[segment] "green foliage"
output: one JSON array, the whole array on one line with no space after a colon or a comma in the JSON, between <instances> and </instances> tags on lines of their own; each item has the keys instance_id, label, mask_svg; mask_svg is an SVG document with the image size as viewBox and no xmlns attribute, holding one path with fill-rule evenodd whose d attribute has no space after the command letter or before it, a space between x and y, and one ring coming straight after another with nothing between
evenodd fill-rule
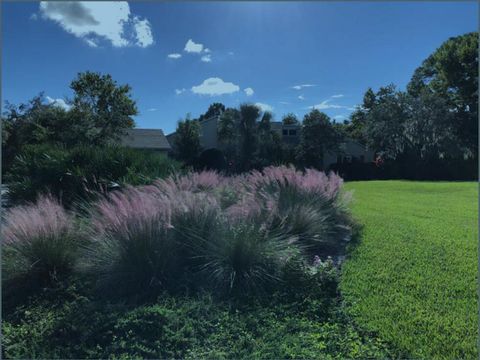
<instances>
[{"instance_id":1,"label":"green foliage","mask_svg":"<svg viewBox=\"0 0 480 360\"><path fill-rule=\"evenodd\" d=\"M446 41L416 69L408 86L408 93L414 97L420 96L424 92L431 93L445 101L449 109L454 110L454 118L451 125L455 131L450 135L457 137L464 150L472 156L476 156L478 145L478 32L473 32L464 35L450 38Z\"/></svg>"},{"instance_id":2,"label":"green foliage","mask_svg":"<svg viewBox=\"0 0 480 360\"><path fill-rule=\"evenodd\" d=\"M303 166L323 169L324 165L323 162L326 152L336 150L338 149L341 141L341 135L333 126L328 116L316 109L305 115L302 126L301 141L297 150L298 154L297 155L299 160Z\"/></svg>"},{"instance_id":3,"label":"green foliage","mask_svg":"<svg viewBox=\"0 0 480 360\"><path fill-rule=\"evenodd\" d=\"M350 258L343 266L341 290L350 306L350 312L361 326L373 331L378 331L379 335L390 343L402 358L469 359L478 358L477 338L478 322L478 268L478 185L474 183L442 183L385 181L347 183L346 188L354 191L353 212L363 226L362 240L353 251Z\"/></svg>"},{"instance_id":4,"label":"green foliage","mask_svg":"<svg viewBox=\"0 0 480 360\"><path fill-rule=\"evenodd\" d=\"M282 117L282 123L285 125L294 125L299 124L299 121L296 115L292 113L288 113Z\"/></svg>"},{"instance_id":5,"label":"green foliage","mask_svg":"<svg viewBox=\"0 0 480 360\"><path fill-rule=\"evenodd\" d=\"M74 97L72 103L71 118L78 119L78 123L84 124L85 128L81 129L80 134L86 138L85 140L97 145L103 144L112 139L116 139L123 134L124 130L134 126L134 122L132 118L138 112L135 101L131 97L131 87L128 85L119 85L108 75L88 71L83 73L79 73L76 78L71 82L70 86L74 93Z\"/></svg>"},{"instance_id":6,"label":"green foliage","mask_svg":"<svg viewBox=\"0 0 480 360\"><path fill-rule=\"evenodd\" d=\"M200 115L199 119L197 120L201 121L209 119L213 117L220 116L222 115L225 110L225 106L221 103L212 103L204 114Z\"/></svg>"},{"instance_id":7,"label":"green foliage","mask_svg":"<svg viewBox=\"0 0 480 360\"><path fill-rule=\"evenodd\" d=\"M370 107L366 113L365 122L365 132L367 135L367 141L368 145L385 158L395 159L400 154L404 152L408 145L404 132L405 125L408 120L407 113L407 98L405 94L396 90L396 86L392 84L385 87L381 87L376 94L370 101ZM368 98L368 90L365 97Z\"/></svg>"},{"instance_id":8,"label":"green foliage","mask_svg":"<svg viewBox=\"0 0 480 360\"><path fill-rule=\"evenodd\" d=\"M176 158L184 162L189 165L194 165L201 151L200 138L200 132L201 128L198 120L192 120L187 118L184 120L179 122L177 126L174 142L174 151Z\"/></svg>"},{"instance_id":9,"label":"green foliage","mask_svg":"<svg viewBox=\"0 0 480 360\"><path fill-rule=\"evenodd\" d=\"M129 148L114 146L95 147L89 146L77 146L69 149L50 145L28 145L24 150L14 161L9 172L5 176L5 182L9 184L9 198L14 203L21 203L35 200L40 193L50 192L59 197L64 205L71 206L74 202L95 199L97 192L104 192L126 184L137 185L151 183L154 179L164 177L180 168L179 164L163 155Z\"/></svg>"},{"instance_id":10,"label":"green foliage","mask_svg":"<svg viewBox=\"0 0 480 360\"><path fill-rule=\"evenodd\" d=\"M297 298L281 293L274 294L260 301L248 301L244 303L215 301L208 295L187 298L162 296L155 302L139 306L125 305L112 305L95 299L86 291L84 282L72 279L71 284L33 298L27 303L4 315L2 325L3 358L124 358L163 358L210 359L253 358L312 359L383 358L391 356L384 343L371 334L359 330L344 314L340 306L333 300L317 298L314 293L304 292Z\"/></svg>"},{"instance_id":11,"label":"green foliage","mask_svg":"<svg viewBox=\"0 0 480 360\"><path fill-rule=\"evenodd\" d=\"M2 114L2 164L4 170L9 170L10 164L26 145L43 144L57 144L69 147L81 145L103 145L117 139L126 129L134 126L132 116L137 114L136 102L131 99L131 89L129 85L119 85L108 75L102 75L98 73L86 72L78 74L77 78L73 80L70 87L74 92L74 99L66 101L68 108L63 108L55 103L45 104L46 100L42 92L27 103L16 105L6 103L7 111Z\"/></svg>"}]
</instances>

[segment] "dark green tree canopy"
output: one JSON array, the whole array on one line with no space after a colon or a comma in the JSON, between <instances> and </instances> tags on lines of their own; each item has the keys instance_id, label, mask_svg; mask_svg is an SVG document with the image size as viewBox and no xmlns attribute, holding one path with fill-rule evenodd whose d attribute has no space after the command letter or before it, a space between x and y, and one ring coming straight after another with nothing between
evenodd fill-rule
<instances>
[{"instance_id":1,"label":"dark green tree canopy","mask_svg":"<svg viewBox=\"0 0 480 360\"><path fill-rule=\"evenodd\" d=\"M454 113L452 120L454 124L452 134L464 145L466 153L477 156L478 148L478 33L474 32L451 38L445 42L416 69L407 88L410 95L414 97L423 96L424 92L431 93L445 100L446 104L450 111Z\"/></svg>"},{"instance_id":2,"label":"dark green tree canopy","mask_svg":"<svg viewBox=\"0 0 480 360\"><path fill-rule=\"evenodd\" d=\"M305 167L313 167L323 169L323 162L326 152L330 151L339 150L341 142L343 141L341 133L334 127L328 115L316 109L314 109L304 116L302 125L301 138L298 150L298 158Z\"/></svg>"},{"instance_id":3,"label":"dark green tree canopy","mask_svg":"<svg viewBox=\"0 0 480 360\"><path fill-rule=\"evenodd\" d=\"M199 121L202 121L211 118L215 116L221 116L225 110L225 106L221 103L212 103L209 107L207 111L199 117Z\"/></svg>"},{"instance_id":4,"label":"dark green tree canopy","mask_svg":"<svg viewBox=\"0 0 480 360\"><path fill-rule=\"evenodd\" d=\"M202 150L200 142L200 133L201 129L199 121L190 119L188 117L184 120L178 121L178 123L174 140L174 153L177 158L189 165L193 165L200 154Z\"/></svg>"},{"instance_id":5,"label":"dark green tree canopy","mask_svg":"<svg viewBox=\"0 0 480 360\"><path fill-rule=\"evenodd\" d=\"M134 121L132 117L138 113L135 101L131 97L131 88L128 84L124 85L119 85L113 80L111 76L88 71L83 73L79 73L76 79L72 81L70 86L74 93L71 112L72 117L76 118L78 123L82 125L87 138L94 144L99 144L103 143L107 140L118 138L126 129L134 126Z\"/></svg>"},{"instance_id":6,"label":"dark green tree canopy","mask_svg":"<svg viewBox=\"0 0 480 360\"><path fill-rule=\"evenodd\" d=\"M282 119L282 123L285 125L290 125L299 124L299 121L296 115L292 113L287 113L289 114L284 115Z\"/></svg>"}]
</instances>

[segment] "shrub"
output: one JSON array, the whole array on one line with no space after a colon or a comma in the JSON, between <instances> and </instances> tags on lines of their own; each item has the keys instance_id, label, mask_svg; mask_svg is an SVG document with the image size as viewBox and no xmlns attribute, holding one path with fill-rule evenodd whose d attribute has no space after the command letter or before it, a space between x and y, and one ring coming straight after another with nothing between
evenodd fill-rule
<instances>
[{"instance_id":1,"label":"shrub","mask_svg":"<svg viewBox=\"0 0 480 360\"><path fill-rule=\"evenodd\" d=\"M94 147L77 147L69 149L51 145L30 145L25 147L23 151L14 161L9 172L5 175L5 181L8 185L10 200L14 203L22 203L35 200L39 194L49 192L59 197L65 206L71 207L73 203L96 199L98 194L122 187L127 184L136 185L150 184L155 179L164 177L180 169L179 164L163 155L124 147L112 146Z\"/></svg>"},{"instance_id":2,"label":"shrub","mask_svg":"<svg viewBox=\"0 0 480 360\"><path fill-rule=\"evenodd\" d=\"M95 232L94 240L85 253L85 266L87 271L96 275L99 280L99 286L103 289L111 288L114 292L127 293L154 293L169 286L172 278L178 272L178 265L175 246L171 226L171 205L168 197L154 196L146 191L130 187L124 190L112 193L108 198L101 201L94 207L92 221Z\"/></svg>"},{"instance_id":3,"label":"shrub","mask_svg":"<svg viewBox=\"0 0 480 360\"><path fill-rule=\"evenodd\" d=\"M40 196L36 203L12 208L6 214L2 228L3 248L3 279L10 284L21 285L26 279L31 284L46 284L69 272L73 269L77 259L77 250L83 241L81 235L75 226L72 216L66 212L62 206L52 196Z\"/></svg>"}]
</instances>

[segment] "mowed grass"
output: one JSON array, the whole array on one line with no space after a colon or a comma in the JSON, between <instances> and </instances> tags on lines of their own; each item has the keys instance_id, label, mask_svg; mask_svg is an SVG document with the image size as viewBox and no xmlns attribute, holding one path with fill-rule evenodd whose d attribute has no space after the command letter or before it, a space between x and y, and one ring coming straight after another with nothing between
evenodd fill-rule
<instances>
[{"instance_id":1,"label":"mowed grass","mask_svg":"<svg viewBox=\"0 0 480 360\"><path fill-rule=\"evenodd\" d=\"M391 344L395 352L402 357L437 359L478 359L476 343L478 314L477 299L478 187L477 183L389 181L348 182L345 189L354 191L352 208L356 219L364 226L360 242L355 246L343 269L341 289L357 322L368 330L374 331Z\"/></svg>"}]
</instances>

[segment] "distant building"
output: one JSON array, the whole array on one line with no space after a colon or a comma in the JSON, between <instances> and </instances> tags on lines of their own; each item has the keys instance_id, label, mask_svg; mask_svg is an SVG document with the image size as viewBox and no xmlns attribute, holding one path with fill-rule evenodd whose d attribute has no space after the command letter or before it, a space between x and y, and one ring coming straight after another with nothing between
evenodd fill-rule
<instances>
[{"instance_id":1,"label":"distant building","mask_svg":"<svg viewBox=\"0 0 480 360\"><path fill-rule=\"evenodd\" d=\"M337 163L360 162L374 162L374 152L358 142L352 139L348 139L340 145L340 151L336 152L329 152L325 155L324 164L326 170L333 164ZM221 149L217 134L219 117L213 117L200 122L201 127L200 134L200 144L204 150L213 149ZM271 129L279 135L283 142L287 144L296 145L300 142L301 134L301 124L290 124L286 125L281 122L271 122ZM175 132L166 136L172 147L174 146L174 141L176 133Z\"/></svg>"},{"instance_id":2,"label":"distant building","mask_svg":"<svg viewBox=\"0 0 480 360\"><path fill-rule=\"evenodd\" d=\"M132 129L128 129L126 133L120 140L120 144L129 147L139 149L149 150L166 154L172 149L169 142L161 129L144 129L134 128Z\"/></svg>"}]
</instances>

